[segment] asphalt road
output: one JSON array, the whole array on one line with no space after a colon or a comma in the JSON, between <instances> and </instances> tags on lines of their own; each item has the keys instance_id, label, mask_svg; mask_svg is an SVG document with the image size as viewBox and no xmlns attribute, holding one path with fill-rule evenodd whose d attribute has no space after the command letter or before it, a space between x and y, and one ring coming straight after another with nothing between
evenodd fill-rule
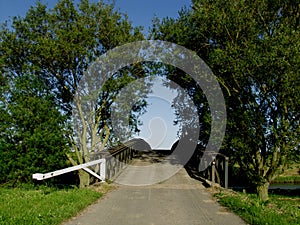
<instances>
[{"instance_id":1,"label":"asphalt road","mask_svg":"<svg viewBox=\"0 0 300 225\"><path fill-rule=\"evenodd\" d=\"M144 186L138 186L118 185L118 188L108 193L96 203L92 205L85 210L78 216L73 218L63 225L159 225L206 225L210 224L221 225L227 225L247 224L237 216L218 204L211 195L200 182L189 177L185 169L183 167L173 176L169 179L155 184ZM138 178L142 174L139 167L132 167L127 169L118 177L119 181L126 181L130 180L134 177ZM149 177L157 175L157 171L149 173ZM137 160L134 164L140 166L143 162Z\"/></svg>"}]
</instances>

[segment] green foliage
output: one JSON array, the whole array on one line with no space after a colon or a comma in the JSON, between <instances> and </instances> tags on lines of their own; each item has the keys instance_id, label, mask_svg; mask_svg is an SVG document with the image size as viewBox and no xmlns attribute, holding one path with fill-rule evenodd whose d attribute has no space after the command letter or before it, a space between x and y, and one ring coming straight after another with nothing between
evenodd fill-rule
<instances>
[{"instance_id":1,"label":"green foliage","mask_svg":"<svg viewBox=\"0 0 300 225\"><path fill-rule=\"evenodd\" d=\"M9 88L5 93L6 96L5 101L0 101L2 109L4 113L1 118L0 139L0 163L1 167L0 174L0 182L16 184L19 182L30 182L32 174L38 172L47 172L55 169L59 169L66 166L65 153L67 149L67 141L63 134L65 118L61 114L56 107L53 101L53 96L49 94L40 82L32 76L26 76L14 79Z\"/></svg>"},{"instance_id":2,"label":"green foliage","mask_svg":"<svg viewBox=\"0 0 300 225\"><path fill-rule=\"evenodd\" d=\"M14 75L21 76L28 70L35 73L42 78L55 94L57 103L61 108L70 113L71 107L69 104L72 99L83 73L93 61L108 50L125 43L143 39L141 32L137 29L133 28L125 15L114 10L114 6L107 4L102 1L95 3L91 3L87 0L81 0L77 7L72 0L59 0L54 9L49 9L40 2L30 8L24 18L15 17L12 22L12 27L4 27L0 34L1 43L0 46L0 60L4 65L2 70L8 76Z\"/></svg>"},{"instance_id":3,"label":"green foliage","mask_svg":"<svg viewBox=\"0 0 300 225\"><path fill-rule=\"evenodd\" d=\"M10 189L0 188L0 199L3 204L0 205L0 224L47 224L47 225L54 224L60 224L75 215L81 210L102 196L101 193L86 189L58 189L45 187L38 190Z\"/></svg>"},{"instance_id":4,"label":"green foliage","mask_svg":"<svg viewBox=\"0 0 300 225\"><path fill-rule=\"evenodd\" d=\"M300 111L299 51L300 47L299 36L299 4L295 2L290 4L284 1L259 1L254 3L249 1L241 1L229 2L219 1L195 0L191 11L183 10L178 19L165 19L160 23L156 23L153 30L155 38L175 42L195 51L212 69L222 87L226 99L228 123L226 136L222 150L232 157L232 165L239 164L242 172L246 174L254 186L260 186L271 181L286 168L287 163L297 155L300 141L299 125ZM199 108L205 101L198 97ZM181 81L179 77L175 74L173 80Z\"/></svg>"},{"instance_id":5,"label":"green foliage","mask_svg":"<svg viewBox=\"0 0 300 225\"><path fill-rule=\"evenodd\" d=\"M67 149L66 137L73 133L65 130L72 112L72 104L78 106L74 101L74 95L87 68L100 56L112 48L125 43L143 39L140 29L133 28L126 15L114 10L114 5L102 2L92 3L87 0L81 0L77 6L73 0L59 0L52 10L40 2L30 8L25 17L13 17L12 26L2 25L0 32L0 60L1 66L0 75L1 93L0 91L1 101L0 109L4 116L1 121L5 125L1 127L1 169L1 182L29 181L32 172L46 172L66 166L64 155ZM130 66L115 74L113 78L108 80L99 96L98 105L95 106L94 119L96 125L93 130L93 139L97 135L97 144L102 143L102 149L112 135L110 121L110 107L119 89L145 73L140 66L134 68ZM82 143L75 143L74 151L68 155L71 163L75 164L89 161L89 154L86 147L89 144L82 140ZM146 105L142 101L135 111L139 111ZM133 127L137 126L133 118L131 122ZM71 137L72 145L75 138Z\"/></svg>"},{"instance_id":6,"label":"green foliage","mask_svg":"<svg viewBox=\"0 0 300 225\"><path fill-rule=\"evenodd\" d=\"M292 197L276 195L270 195L270 198L268 202L263 201L253 194L238 194L222 193L222 192L215 195L215 196L223 206L225 206L242 217L247 223L255 225L275 224L282 225L295 224L299 224L300 220L299 207L299 196Z\"/></svg>"}]
</instances>

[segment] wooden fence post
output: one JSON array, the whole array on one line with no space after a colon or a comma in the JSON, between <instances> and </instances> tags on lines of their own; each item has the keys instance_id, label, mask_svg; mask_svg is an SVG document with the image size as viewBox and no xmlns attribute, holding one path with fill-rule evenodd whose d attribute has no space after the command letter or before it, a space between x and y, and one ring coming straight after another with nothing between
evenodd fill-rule
<instances>
[{"instance_id":1,"label":"wooden fence post","mask_svg":"<svg viewBox=\"0 0 300 225\"><path fill-rule=\"evenodd\" d=\"M228 167L229 157L225 157L225 185L224 185L227 190L228 187Z\"/></svg>"}]
</instances>

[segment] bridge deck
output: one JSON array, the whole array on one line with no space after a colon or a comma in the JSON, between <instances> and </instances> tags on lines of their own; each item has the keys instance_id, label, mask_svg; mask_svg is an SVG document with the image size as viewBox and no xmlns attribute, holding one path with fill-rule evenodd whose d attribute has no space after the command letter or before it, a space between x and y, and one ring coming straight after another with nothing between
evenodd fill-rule
<instances>
[{"instance_id":1,"label":"bridge deck","mask_svg":"<svg viewBox=\"0 0 300 225\"><path fill-rule=\"evenodd\" d=\"M117 189L110 192L102 199L95 204L89 207L79 216L68 221L65 225L85 224L88 225L100 224L107 225L114 225L118 224L127 225L167 225L171 224L182 225L197 225L218 224L226 225L245 224L240 218L219 205L212 199L211 195L200 182L190 178L185 169L180 169L176 174L169 179L165 181L151 185L145 186L132 186L120 185ZM118 178L125 180L129 177L140 177L140 172L137 167L136 173L133 166L123 172ZM142 165L147 166L151 160L147 157L134 160L134 165Z\"/></svg>"}]
</instances>

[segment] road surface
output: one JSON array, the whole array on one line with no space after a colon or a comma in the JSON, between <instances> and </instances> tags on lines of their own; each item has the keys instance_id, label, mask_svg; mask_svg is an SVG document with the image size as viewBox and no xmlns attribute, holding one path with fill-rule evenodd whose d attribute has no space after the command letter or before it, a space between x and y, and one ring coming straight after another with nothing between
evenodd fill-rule
<instances>
[{"instance_id":1,"label":"road surface","mask_svg":"<svg viewBox=\"0 0 300 225\"><path fill-rule=\"evenodd\" d=\"M211 224L220 225L230 225L247 224L237 216L218 204L211 195L199 181L192 179L183 167L176 174L166 181L146 186L138 186L118 185L118 188L108 193L96 203L84 210L80 215L69 220L63 225L203 225L207 225ZM118 178L121 182L128 178L132 179L135 175L138 179L140 172L131 168L124 170ZM135 160L134 165L141 165L141 160Z\"/></svg>"}]
</instances>

